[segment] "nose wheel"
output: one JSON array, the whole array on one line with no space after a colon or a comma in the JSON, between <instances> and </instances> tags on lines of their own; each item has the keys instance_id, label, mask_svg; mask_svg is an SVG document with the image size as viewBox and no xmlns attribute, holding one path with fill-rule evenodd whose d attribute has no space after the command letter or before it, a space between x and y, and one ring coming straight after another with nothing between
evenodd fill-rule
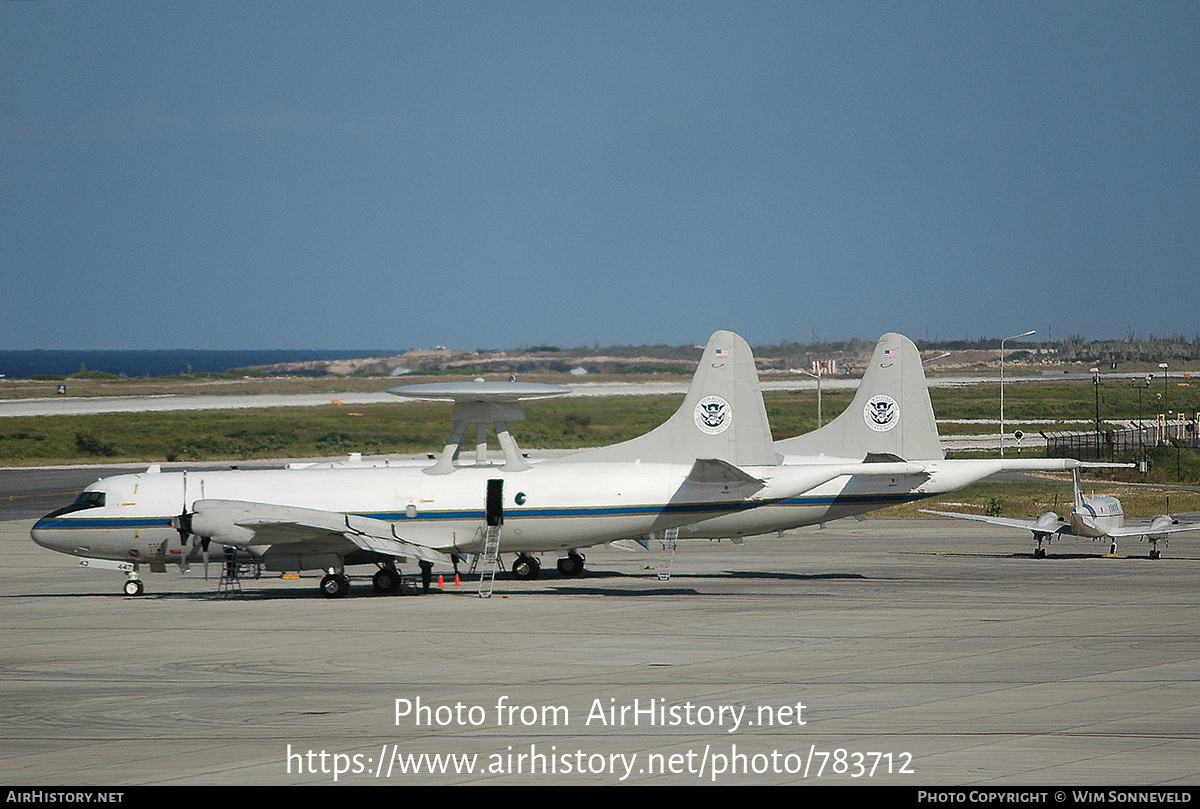
<instances>
[{"instance_id":1,"label":"nose wheel","mask_svg":"<svg viewBox=\"0 0 1200 809\"><path fill-rule=\"evenodd\" d=\"M144 584L140 579L134 578L128 578L124 584L124 591L127 596L133 597L142 595L144 591Z\"/></svg>"}]
</instances>

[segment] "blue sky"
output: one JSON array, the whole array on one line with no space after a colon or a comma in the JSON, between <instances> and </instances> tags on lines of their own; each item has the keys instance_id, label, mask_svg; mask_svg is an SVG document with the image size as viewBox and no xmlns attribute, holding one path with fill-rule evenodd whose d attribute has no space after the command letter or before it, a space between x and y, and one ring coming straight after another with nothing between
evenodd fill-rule
<instances>
[{"instance_id":1,"label":"blue sky","mask_svg":"<svg viewBox=\"0 0 1200 809\"><path fill-rule=\"evenodd\" d=\"M612 2L99 3L0 2L0 141L5 167L0 184L0 348L512 347L537 344L700 343L716 328L733 329L754 343L875 336L894 329L916 338L1001 337L1028 329L1096 338L1200 333L1200 147L1200 3Z\"/></svg>"}]
</instances>

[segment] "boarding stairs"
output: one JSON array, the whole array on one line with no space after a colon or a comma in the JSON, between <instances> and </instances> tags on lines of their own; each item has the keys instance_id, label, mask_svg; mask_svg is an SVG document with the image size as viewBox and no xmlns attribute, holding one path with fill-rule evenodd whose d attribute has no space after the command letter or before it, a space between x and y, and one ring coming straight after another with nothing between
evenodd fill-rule
<instances>
[{"instance_id":1,"label":"boarding stairs","mask_svg":"<svg viewBox=\"0 0 1200 809\"><path fill-rule=\"evenodd\" d=\"M478 594L480 598L490 598L492 594L494 579L498 563L500 535L501 525L488 525L486 529L483 553L475 560L481 567Z\"/></svg>"},{"instance_id":2,"label":"boarding stairs","mask_svg":"<svg viewBox=\"0 0 1200 809\"><path fill-rule=\"evenodd\" d=\"M236 549L226 546L224 550L224 556L221 568L221 575L218 586L218 595L227 597L243 595L240 581L239 568L236 557Z\"/></svg>"}]
</instances>

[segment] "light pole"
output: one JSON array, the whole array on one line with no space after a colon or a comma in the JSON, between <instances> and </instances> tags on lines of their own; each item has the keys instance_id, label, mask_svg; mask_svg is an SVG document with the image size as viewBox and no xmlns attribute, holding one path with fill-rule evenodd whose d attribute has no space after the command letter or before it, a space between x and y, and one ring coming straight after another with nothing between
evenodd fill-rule
<instances>
[{"instance_id":1,"label":"light pole","mask_svg":"<svg viewBox=\"0 0 1200 809\"><path fill-rule=\"evenodd\" d=\"M817 380L818 429L822 426L822 391L821 382L822 378L821 373L823 369L823 364L819 362L816 365L818 373L814 374L810 372L800 369L789 369L789 372L794 373L807 375Z\"/></svg>"},{"instance_id":2,"label":"light pole","mask_svg":"<svg viewBox=\"0 0 1200 809\"><path fill-rule=\"evenodd\" d=\"M1165 412L1160 415L1156 415L1156 447L1165 444ZM1156 394L1156 413L1162 412L1162 394Z\"/></svg>"},{"instance_id":3,"label":"light pole","mask_svg":"<svg viewBox=\"0 0 1200 809\"><path fill-rule=\"evenodd\" d=\"M1164 383L1163 404L1163 412L1166 413L1169 407L1168 394L1168 364L1164 362L1157 365L1163 372Z\"/></svg>"},{"instance_id":4,"label":"light pole","mask_svg":"<svg viewBox=\"0 0 1200 809\"><path fill-rule=\"evenodd\" d=\"M1177 433L1175 438L1175 442L1177 450L1177 468L1176 473L1177 480L1181 481L1181 452L1182 436Z\"/></svg>"},{"instance_id":5,"label":"light pole","mask_svg":"<svg viewBox=\"0 0 1200 809\"><path fill-rule=\"evenodd\" d=\"M1098 396L1100 381L1100 375L1098 367L1089 368L1089 372L1093 374L1092 380L1095 388L1095 422L1096 444L1096 459L1100 460L1100 431L1099 408Z\"/></svg>"},{"instance_id":6,"label":"light pole","mask_svg":"<svg viewBox=\"0 0 1200 809\"><path fill-rule=\"evenodd\" d=\"M1138 457L1138 470L1143 473L1146 471L1145 466L1143 443L1143 434L1144 430L1142 400L1142 393L1143 389L1148 389L1152 382L1153 378L1153 374L1147 374L1144 380L1134 380L1132 384L1138 390L1139 406L1138 433L1139 442Z\"/></svg>"},{"instance_id":7,"label":"light pole","mask_svg":"<svg viewBox=\"0 0 1200 809\"><path fill-rule=\"evenodd\" d=\"M1001 364L1000 387L1000 456L1004 458L1004 369L1005 343L1009 340L1016 339L1036 334L1036 330L1030 330L1019 334L1004 338L1001 342Z\"/></svg>"}]
</instances>

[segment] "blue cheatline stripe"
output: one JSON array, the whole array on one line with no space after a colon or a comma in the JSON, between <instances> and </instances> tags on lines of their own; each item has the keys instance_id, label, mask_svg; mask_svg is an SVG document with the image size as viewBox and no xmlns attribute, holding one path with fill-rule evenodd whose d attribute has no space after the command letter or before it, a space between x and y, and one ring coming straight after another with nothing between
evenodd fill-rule
<instances>
[{"instance_id":1,"label":"blue cheatline stripe","mask_svg":"<svg viewBox=\"0 0 1200 809\"><path fill-rule=\"evenodd\" d=\"M742 502L649 505L607 507L569 507L533 509L508 508L504 511L506 519L523 519L625 516L696 514L700 516L744 511L772 504L768 502ZM397 522L431 520L462 519L485 519L485 511L456 511L444 512L426 511L409 518L406 512L361 512L356 515Z\"/></svg>"},{"instance_id":2,"label":"blue cheatline stripe","mask_svg":"<svg viewBox=\"0 0 1200 809\"><path fill-rule=\"evenodd\" d=\"M67 518L43 519L36 522L33 529L42 529L139 528L171 527L171 517L154 517L152 518L84 518L71 519Z\"/></svg>"},{"instance_id":3,"label":"blue cheatline stripe","mask_svg":"<svg viewBox=\"0 0 1200 809\"><path fill-rule=\"evenodd\" d=\"M801 496L773 502L734 502L650 505L612 507L574 507L527 509L506 509L505 514L508 519L538 519L668 515L683 515L694 514L698 517L742 512L765 507L799 507L872 505L881 507L924 499L933 494L882 494ZM59 518L38 520L34 529L170 528L172 517L126 518L93 518ZM487 514L482 510L422 511L410 518L405 511L389 512L356 512L360 516L399 523L427 521L483 520Z\"/></svg>"},{"instance_id":4,"label":"blue cheatline stripe","mask_svg":"<svg viewBox=\"0 0 1200 809\"><path fill-rule=\"evenodd\" d=\"M761 507L764 503L727 502L715 503L648 505L613 507L574 507L531 509L507 509L506 516L510 518L557 518L694 514L699 516L740 511ZM171 527L172 517L130 518L112 518L93 517L42 519L35 524L34 529L129 528ZM420 511L416 516L410 518L405 511L389 512L356 512L355 515L396 522L424 521L483 520L486 515L483 510Z\"/></svg>"}]
</instances>

